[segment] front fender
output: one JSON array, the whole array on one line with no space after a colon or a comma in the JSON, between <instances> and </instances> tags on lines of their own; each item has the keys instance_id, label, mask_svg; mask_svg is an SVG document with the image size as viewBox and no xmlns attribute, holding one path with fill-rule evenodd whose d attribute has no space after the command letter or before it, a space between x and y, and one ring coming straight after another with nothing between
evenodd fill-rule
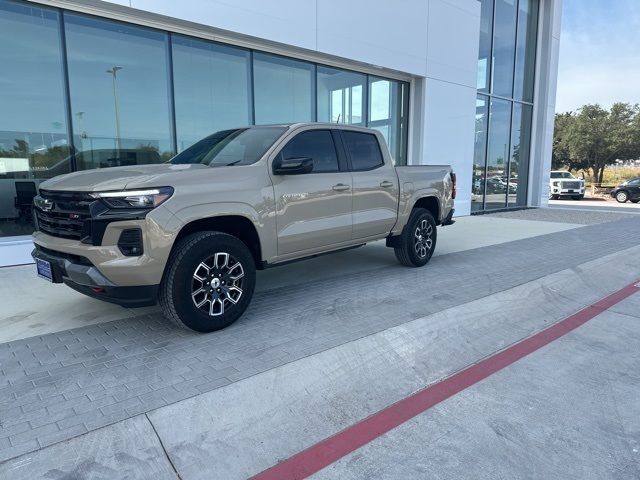
<instances>
[{"instance_id":1,"label":"front fender","mask_svg":"<svg viewBox=\"0 0 640 480\"><path fill-rule=\"evenodd\" d=\"M259 205L257 209L249 204L241 202L214 202L188 206L174 212L174 220L175 224L170 227L177 235L184 226L192 222L209 218L225 216L239 216L248 219L254 226L259 236L262 254L263 259L271 258L276 255L276 244L275 219L273 213L273 209L266 204Z\"/></svg>"}]
</instances>

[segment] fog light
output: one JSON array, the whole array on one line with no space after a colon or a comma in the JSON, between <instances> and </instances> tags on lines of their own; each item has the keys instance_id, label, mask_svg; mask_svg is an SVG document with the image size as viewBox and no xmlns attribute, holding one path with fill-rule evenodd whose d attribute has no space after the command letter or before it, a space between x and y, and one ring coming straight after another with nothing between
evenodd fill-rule
<instances>
[{"instance_id":1,"label":"fog light","mask_svg":"<svg viewBox=\"0 0 640 480\"><path fill-rule=\"evenodd\" d=\"M118 246L123 255L128 256L139 256L143 254L142 231L138 228L133 229L126 229L121 232L118 242Z\"/></svg>"}]
</instances>

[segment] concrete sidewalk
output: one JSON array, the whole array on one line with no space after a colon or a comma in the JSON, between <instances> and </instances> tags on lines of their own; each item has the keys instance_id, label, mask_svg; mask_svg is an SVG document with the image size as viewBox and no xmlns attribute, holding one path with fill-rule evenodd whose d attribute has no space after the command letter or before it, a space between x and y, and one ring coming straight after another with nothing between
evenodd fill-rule
<instances>
[{"instance_id":1,"label":"concrete sidewalk","mask_svg":"<svg viewBox=\"0 0 640 480\"><path fill-rule=\"evenodd\" d=\"M637 374L640 363L640 293L622 303L621 307L633 311L633 315L605 312L576 331L413 419L311 477L315 479L419 479L423 478L491 480L497 478L523 478L593 480L637 480L640 476L640 378Z\"/></svg>"},{"instance_id":2,"label":"concrete sidewalk","mask_svg":"<svg viewBox=\"0 0 640 480\"><path fill-rule=\"evenodd\" d=\"M0 284L6 287L0 289L0 343L40 335L147 314L160 315L158 308L128 309L89 298L62 285L50 284L35 276L34 265L0 268ZM576 228L583 225L571 223L571 216L553 216L557 221L530 221L521 213L519 218L496 218L492 216L461 217L453 226L439 229L436 256L443 255ZM376 242L361 248L258 272L257 287L258 292L305 282L376 270L385 267L395 267L398 263L391 249L387 248L383 242ZM609 222L617 217L604 217Z\"/></svg>"},{"instance_id":3,"label":"concrete sidewalk","mask_svg":"<svg viewBox=\"0 0 640 480\"><path fill-rule=\"evenodd\" d=\"M529 335L634 280L640 271L640 247L634 247L512 288L333 347L235 383L109 426L1 464L0 477L13 479L50 478L178 478L185 479L246 478L360 420L374 412ZM576 332L407 423L316 475L321 478L424 478L425 473L438 478L636 478L638 464L636 418L640 418L637 401L640 385L635 373L640 365L639 293Z\"/></svg>"},{"instance_id":4,"label":"concrete sidewalk","mask_svg":"<svg viewBox=\"0 0 640 480\"><path fill-rule=\"evenodd\" d=\"M201 336L173 328L153 313L0 344L0 463L0 478L178 478L231 478L244 478L262 470L399 399L525 337L640 277L639 219L633 218L575 228L439 255L424 269L408 269L390 264L260 291L245 317L225 331ZM411 466L436 463L456 450L423 426L385 446L369 445L390 452L383 463L360 457L361 451L319 474L331 478L368 476L420 478L425 475ZM638 355L628 355L624 360L615 358L635 341L633 330L613 335L607 322L606 348L593 339L576 345L586 359L600 359L601 350L611 352L611 363L601 362L602 370L629 394L615 399L633 415L635 406L624 403L639 394L634 372L638 370ZM628 472L634 457L617 450L637 439L634 423L617 419L613 410L588 427L597 433L601 427L618 440L594 456L615 454L614 462L602 459L599 478L615 478L618 471ZM482 429L479 445L517 437L513 452L528 452L527 436L512 437L523 428L514 409L480 412L477 417L451 417L449 430L484 422L481 413L494 413L504 423L493 438ZM571 403L570 395L545 382L544 370L532 384L513 382L534 392L549 392L559 404ZM555 443L552 428L539 458L582 441L580 431L570 432L565 443ZM487 469L473 471L474 464L461 464L456 477L435 469L442 478L489 477ZM500 384L490 391L492 405L504 398L518 398L522 390L511 391L511 384ZM552 377L566 389L583 380L579 368L574 375ZM574 355L565 356L563 349L545 368L569 364ZM631 299L618 311L637 317L637 299ZM506 468L500 474L512 478L527 477L527 471ZM623 438L611 425L627 422L630 436ZM452 436L458 449L477 439ZM407 465L393 465L394 449ZM563 454L569 467L581 458ZM442 446L427 451L418 447L425 443ZM544 426L548 419L543 415L533 420ZM414 435L422 444L410 443ZM457 396L448 401L457 406Z\"/></svg>"}]
</instances>

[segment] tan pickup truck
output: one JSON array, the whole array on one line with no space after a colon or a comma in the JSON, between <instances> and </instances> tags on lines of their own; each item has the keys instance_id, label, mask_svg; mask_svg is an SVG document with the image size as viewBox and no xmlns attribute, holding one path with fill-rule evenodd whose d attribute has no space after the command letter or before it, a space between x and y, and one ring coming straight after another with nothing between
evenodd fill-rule
<instances>
[{"instance_id":1,"label":"tan pickup truck","mask_svg":"<svg viewBox=\"0 0 640 480\"><path fill-rule=\"evenodd\" d=\"M166 163L83 171L56 177L41 184L39 195L33 200L36 225L34 257L38 275L50 281L64 284L91 297L131 307L160 303L166 316L176 323L201 332L217 330L237 320L250 303L256 280L256 270L384 239L404 266L423 266L430 260L436 245L436 226L451 224L456 187L455 176L449 166L394 166L380 131L336 124L294 124L250 127L220 131L192 145Z\"/></svg>"}]
</instances>

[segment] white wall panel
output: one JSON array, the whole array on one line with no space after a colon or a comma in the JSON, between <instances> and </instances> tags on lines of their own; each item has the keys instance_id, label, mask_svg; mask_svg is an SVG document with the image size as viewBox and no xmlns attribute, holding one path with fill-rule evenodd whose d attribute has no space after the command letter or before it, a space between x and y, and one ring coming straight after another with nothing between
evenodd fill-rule
<instances>
[{"instance_id":1,"label":"white wall panel","mask_svg":"<svg viewBox=\"0 0 640 480\"><path fill-rule=\"evenodd\" d=\"M318 0L318 50L322 52L353 59L422 76L426 74L427 28L427 7L429 2L422 0L406 0L399 2L376 0Z\"/></svg>"},{"instance_id":2,"label":"white wall panel","mask_svg":"<svg viewBox=\"0 0 640 480\"><path fill-rule=\"evenodd\" d=\"M480 3L476 1L429 0L427 55L427 76L442 80L476 88L480 21Z\"/></svg>"},{"instance_id":3,"label":"white wall panel","mask_svg":"<svg viewBox=\"0 0 640 480\"><path fill-rule=\"evenodd\" d=\"M466 215L470 214L472 164L474 145L476 89L469 87L433 79L426 79L425 100L426 106L422 136L423 142L422 164L451 164L457 175L457 185L458 195L456 201L456 215Z\"/></svg>"},{"instance_id":4,"label":"white wall panel","mask_svg":"<svg viewBox=\"0 0 640 480\"><path fill-rule=\"evenodd\" d=\"M558 39L560 38L561 31L562 11L562 4L563 0L551 0L553 3L553 20L552 33L551 31L552 36ZM542 0L540 1L546 1Z\"/></svg>"},{"instance_id":5,"label":"white wall panel","mask_svg":"<svg viewBox=\"0 0 640 480\"><path fill-rule=\"evenodd\" d=\"M548 65L549 73L547 83L547 105L553 109L555 109L557 89L559 58L560 41L558 38L552 37L551 42L551 46L549 54Z\"/></svg>"},{"instance_id":6,"label":"white wall panel","mask_svg":"<svg viewBox=\"0 0 640 480\"><path fill-rule=\"evenodd\" d=\"M559 32L562 0L541 0L541 16L539 26L540 41L538 46L537 59L538 68L536 82L536 95L534 107L534 120L532 141L529 189L529 201L532 206L548 206L548 182L551 163L555 115L555 106L558 70L559 50L559 38L554 34Z\"/></svg>"},{"instance_id":7,"label":"white wall panel","mask_svg":"<svg viewBox=\"0 0 640 480\"><path fill-rule=\"evenodd\" d=\"M316 5L314 1L285 0L233 0L229 1L219 0L131 0L131 7L176 18L274 41L309 49L316 49Z\"/></svg>"},{"instance_id":8,"label":"white wall panel","mask_svg":"<svg viewBox=\"0 0 640 480\"><path fill-rule=\"evenodd\" d=\"M543 116L544 120L543 129L543 142L539 147L541 161L534 164L537 170L533 172L535 183L531 183L532 193L535 197L533 200L535 205L544 207L548 205L549 182L553 144L553 140L555 113L554 107L547 107Z\"/></svg>"}]
</instances>

